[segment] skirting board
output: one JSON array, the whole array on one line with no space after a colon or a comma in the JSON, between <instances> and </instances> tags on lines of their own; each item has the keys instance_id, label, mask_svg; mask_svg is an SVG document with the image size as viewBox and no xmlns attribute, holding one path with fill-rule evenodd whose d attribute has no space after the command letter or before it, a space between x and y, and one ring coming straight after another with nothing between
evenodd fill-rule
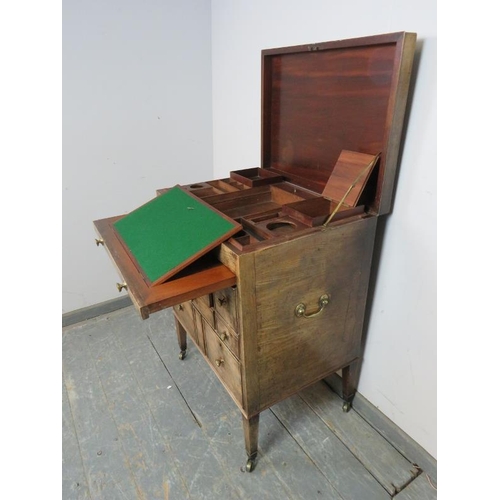
<instances>
[{"instance_id":1,"label":"skirting board","mask_svg":"<svg viewBox=\"0 0 500 500\"><path fill-rule=\"evenodd\" d=\"M415 441L403 431L377 408L358 392L355 396L352 405L353 410L355 411L376 430L404 456L412 463L418 465L436 484L437 480L437 461ZM335 392L342 397L342 379L337 373L324 379L325 383Z\"/></svg>"},{"instance_id":2,"label":"skirting board","mask_svg":"<svg viewBox=\"0 0 500 500\"><path fill-rule=\"evenodd\" d=\"M123 296L80 309L66 313L62 315L62 327L70 326L71 325L94 318L100 315L109 313L122 308L133 305L129 296Z\"/></svg>"}]
</instances>

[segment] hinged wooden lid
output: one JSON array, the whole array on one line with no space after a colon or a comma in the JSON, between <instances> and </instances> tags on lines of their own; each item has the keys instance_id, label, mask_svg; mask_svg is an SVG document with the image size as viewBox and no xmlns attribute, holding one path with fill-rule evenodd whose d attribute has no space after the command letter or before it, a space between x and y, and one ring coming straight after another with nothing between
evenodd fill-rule
<instances>
[{"instance_id":1,"label":"hinged wooden lid","mask_svg":"<svg viewBox=\"0 0 500 500\"><path fill-rule=\"evenodd\" d=\"M266 50L262 51L262 167L278 171L294 182L319 193L323 191L342 150L346 150L373 155L381 153L375 198L370 208L381 215L390 211L397 163L416 38L414 33L400 32L361 38Z\"/></svg>"}]
</instances>

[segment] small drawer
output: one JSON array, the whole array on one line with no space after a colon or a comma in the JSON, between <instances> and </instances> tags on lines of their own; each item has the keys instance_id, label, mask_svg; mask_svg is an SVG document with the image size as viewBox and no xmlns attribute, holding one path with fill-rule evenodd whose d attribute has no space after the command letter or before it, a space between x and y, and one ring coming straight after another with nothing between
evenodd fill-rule
<instances>
[{"instance_id":1,"label":"small drawer","mask_svg":"<svg viewBox=\"0 0 500 500\"><path fill-rule=\"evenodd\" d=\"M193 339L196 343L201 351L201 352L205 354L204 330L203 325L203 320L201 314L197 309L193 307L194 316L194 320L196 332L196 340L194 337Z\"/></svg>"},{"instance_id":2,"label":"small drawer","mask_svg":"<svg viewBox=\"0 0 500 500\"><path fill-rule=\"evenodd\" d=\"M213 293L214 310L215 310L225 322L237 332L239 331L238 310L237 288L236 286L227 288Z\"/></svg>"},{"instance_id":3,"label":"small drawer","mask_svg":"<svg viewBox=\"0 0 500 500\"><path fill-rule=\"evenodd\" d=\"M205 337L206 355L215 372L231 394L241 404L242 396L241 377L240 364L229 350L222 342L213 329L205 323Z\"/></svg>"},{"instance_id":4,"label":"small drawer","mask_svg":"<svg viewBox=\"0 0 500 500\"><path fill-rule=\"evenodd\" d=\"M213 299L212 294L208 294L194 299L193 300L194 305L199 312L200 312L202 316L208 323L212 328L215 328L215 322L213 306Z\"/></svg>"},{"instance_id":5,"label":"small drawer","mask_svg":"<svg viewBox=\"0 0 500 500\"><path fill-rule=\"evenodd\" d=\"M215 318L216 328L215 332L223 343L228 347L235 356L239 359L239 337L235 331L216 313Z\"/></svg>"},{"instance_id":6,"label":"small drawer","mask_svg":"<svg viewBox=\"0 0 500 500\"><path fill-rule=\"evenodd\" d=\"M189 334L193 339L196 335L195 330L194 311L191 301L188 301L175 306L173 308L175 315L184 328Z\"/></svg>"}]
</instances>

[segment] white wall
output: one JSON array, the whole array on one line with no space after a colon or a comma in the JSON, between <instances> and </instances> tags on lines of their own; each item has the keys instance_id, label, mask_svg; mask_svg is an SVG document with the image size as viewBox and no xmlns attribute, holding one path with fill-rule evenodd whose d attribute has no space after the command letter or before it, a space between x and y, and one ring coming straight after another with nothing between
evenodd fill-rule
<instances>
[{"instance_id":1,"label":"white wall","mask_svg":"<svg viewBox=\"0 0 500 500\"><path fill-rule=\"evenodd\" d=\"M292 0L212 0L212 69L214 152L214 177L228 176L228 171L260 165L260 51L266 48L325 41L398 31L415 31L418 37L417 73L393 212L387 219L373 301L359 391L436 458L436 151L436 1L354 0L350 2L326 0L311 2Z\"/></svg>"},{"instance_id":2,"label":"white wall","mask_svg":"<svg viewBox=\"0 0 500 500\"><path fill-rule=\"evenodd\" d=\"M63 4L63 184L62 210L63 214L63 313L107 300L119 295L115 287L118 277L104 249L95 247L92 221L130 211L154 197L156 189L178 183L186 183L212 178L211 53L211 33L210 0L106 0L66 0Z\"/></svg>"}]
</instances>

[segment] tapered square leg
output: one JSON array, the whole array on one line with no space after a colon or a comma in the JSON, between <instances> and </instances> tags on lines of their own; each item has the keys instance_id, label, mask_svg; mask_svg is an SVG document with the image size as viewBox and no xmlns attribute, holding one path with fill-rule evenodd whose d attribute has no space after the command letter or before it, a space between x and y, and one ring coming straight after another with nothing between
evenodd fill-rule
<instances>
[{"instance_id":1,"label":"tapered square leg","mask_svg":"<svg viewBox=\"0 0 500 500\"><path fill-rule=\"evenodd\" d=\"M258 447L258 442L259 420L260 414L258 414L248 419L243 416L243 427L246 451L248 459L247 458L246 471L251 472L255 468L255 464L257 455Z\"/></svg>"},{"instance_id":2,"label":"tapered square leg","mask_svg":"<svg viewBox=\"0 0 500 500\"><path fill-rule=\"evenodd\" d=\"M176 331L178 340L179 347L180 347L179 359L182 360L185 358L187 346L187 336L186 331L179 321L175 318Z\"/></svg>"},{"instance_id":3,"label":"tapered square leg","mask_svg":"<svg viewBox=\"0 0 500 500\"><path fill-rule=\"evenodd\" d=\"M356 392L359 379L359 373L360 363L358 359L342 369L342 396L344 400L343 407L344 412L348 412L351 408L354 397Z\"/></svg>"}]
</instances>

